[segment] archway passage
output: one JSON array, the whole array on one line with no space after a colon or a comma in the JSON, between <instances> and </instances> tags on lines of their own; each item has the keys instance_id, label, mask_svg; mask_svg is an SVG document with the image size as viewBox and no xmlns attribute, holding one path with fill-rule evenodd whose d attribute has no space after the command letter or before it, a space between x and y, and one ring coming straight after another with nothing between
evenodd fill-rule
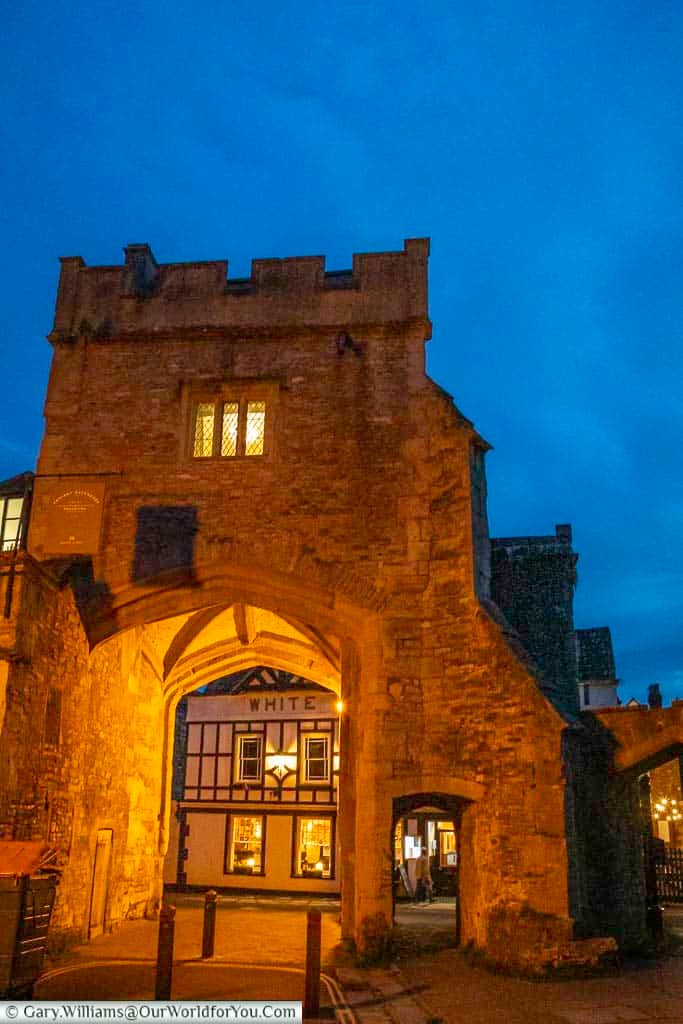
<instances>
[{"instance_id":1,"label":"archway passage","mask_svg":"<svg viewBox=\"0 0 683 1024\"><path fill-rule=\"evenodd\" d=\"M240 892L337 897L340 892L338 833L338 790L340 766L340 726L341 704L335 693L306 679L281 671L258 667L217 680L182 698L176 716L171 839L165 861L165 884L182 892L212 889L228 894Z\"/></svg>"},{"instance_id":2,"label":"archway passage","mask_svg":"<svg viewBox=\"0 0 683 1024\"><path fill-rule=\"evenodd\" d=\"M319 619L311 593L292 598L291 614L281 592L272 592L263 605L215 589L200 608L194 591L188 608L181 591L177 604L167 603L162 616L154 603L137 605L136 620L100 640L88 653L83 642L77 671L71 672L65 698L68 727L61 726L61 764L65 781L75 756L82 767L69 791L69 801L51 803L49 830L57 841L64 835L63 874L54 924L78 934L157 911L161 901L169 840L179 840L172 796L174 731L178 704L189 694L221 678L260 671L274 679L273 692L249 692L227 698L243 702L246 713L201 724L189 797L196 826L200 814L223 813L223 830L216 852L222 871L240 886L339 894L342 876L347 932L354 933L353 849L355 802L344 797L353 785L352 759L340 764L339 748L349 716L340 716L336 704L357 678L356 631L329 600ZM97 844L103 833L112 837L106 865ZM280 882L270 872L276 844L287 853L278 857ZM219 886L223 878L196 878L201 887ZM89 896L96 891L96 913L91 922ZM77 819L80 841L68 843ZM283 672L289 680L285 690L279 687Z\"/></svg>"},{"instance_id":3,"label":"archway passage","mask_svg":"<svg viewBox=\"0 0 683 1024\"><path fill-rule=\"evenodd\" d=\"M588 862L600 868L590 894L594 905L608 907L602 918L608 917L610 906L620 906L621 919L614 930L625 949L642 942L646 931L655 936L661 933L663 925L662 905L674 896L683 895L683 857L675 845L682 836L671 808L676 807L681 789L681 759L683 755L683 702L675 702L670 708L608 708L595 713L596 733L602 739L608 735L610 745L609 776L603 782L604 791L600 796L601 817L583 826L587 836ZM596 806L594 800L585 802L586 807ZM623 897L624 891L632 895L627 901Z\"/></svg>"},{"instance_id":4,"label":"archway passage","mask_svg":"<svg viewBox=\"0 0 683 1024\"><path fill-rule=\"evenodd\" d=\"M471 801L445 793L432 792L409 794L393 798L391 846L392 850L394 890L393 908L394 924L399 943L403 941L418 945L426 941L430 945L458 945L460 941L460 861L462 854L460 831L462 816Z\"/></svg>"},{"instance_id":5,"label":"archway passage","mask_svg":"<svg viewBox=\"0 0 683 1024\"><path fill-rule=\"evenodd\" d=\"M176 708L184 696L220 678L259 668L288 673L339 697L341 693L341 652L339 639L291 616L245 602L236 602L227 606L213 605L149 623L142 627L142 645L148 659L153 663L162 687L165 708L160 853L166 856L171 834L171 795L172 761ZM228 744L230 749L216 750L211 761L203 754L197 771L226 771L233 754L238 758L237 739L232 727L214 723L201 731L207 743ZM245 779L219 779L217 774L215 782L215 795L225 798L234 796L233 784L245 785L254 793L256 788ZM271 771L275 763L264 745L260 769L272 780ZM255 731L249 724L254 715L245 703L241 727ZM199 801L210 791L200 778L193 796ZM305 711L306 695L301 694L300 709ZM255 714L263 719L263 709Z\"/></svg>"}]
</instances>

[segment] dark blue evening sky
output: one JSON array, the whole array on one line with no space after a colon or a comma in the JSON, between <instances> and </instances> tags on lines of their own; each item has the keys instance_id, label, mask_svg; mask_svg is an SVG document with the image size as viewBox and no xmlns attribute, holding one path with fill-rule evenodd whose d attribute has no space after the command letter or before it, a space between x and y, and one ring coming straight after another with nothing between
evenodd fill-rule
<instances>
[{"instance_id":1,"label":"dark blue evening sky","mask_svg":"<svg viewBox=\"0 0 683 1024\"><path fill-rule=\"evenodd\" d=\"M4 311L2 340L3 394L0 416L0 480L34 466L39 444L59 255L82 255L88 263L120 263L127 242L148 241L160 262L229 258L231 276L248 275L251 258L326 253L329 269L349 267L353 251L401 249L404 237L431 235L430 302L435 335L429 346L429 370L494 447L488 458L491 534L553 533L554 523L571 522L580 559L575 623L612 626L622 698L644 697L648 683L660 680L666 700L683 695L683 346L682 72L683 6L675 2L471 3L354 2L162 3L4 1L2 13L0 206Z\"/></svg>"}]
</instances>

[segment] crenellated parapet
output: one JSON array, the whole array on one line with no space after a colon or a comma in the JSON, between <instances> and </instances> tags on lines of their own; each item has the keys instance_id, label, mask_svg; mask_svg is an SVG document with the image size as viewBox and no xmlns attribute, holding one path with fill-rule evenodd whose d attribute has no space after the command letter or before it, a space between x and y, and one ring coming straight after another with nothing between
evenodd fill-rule
<instances>
[{"instance_id":1,"label":"crenellated parapet","mask_svg":"<svg viewBox=\"0 0 683 1024\"><path fill-rule=\"evenodd\" d=\"M81 257L62 257L54 327L48 338L54 344L67 343L82 335L102 340L123 334L202 329L282 330L300 327L331 328L413 321L424 324L428 336L427 283L428 239L407 239L402 251L354 254L351 270L328 271L324 256L253 260L250 278L229 278L227 260L158 264L148 244L130 244L125 249L125 262L118 266L87 266Z\"/></svg>"}]
</instances>

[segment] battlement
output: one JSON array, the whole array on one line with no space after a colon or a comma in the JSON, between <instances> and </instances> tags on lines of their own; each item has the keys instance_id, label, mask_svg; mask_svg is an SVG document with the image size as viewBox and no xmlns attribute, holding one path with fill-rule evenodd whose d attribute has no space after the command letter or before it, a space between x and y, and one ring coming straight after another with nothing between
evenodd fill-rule
<instances>
[{"instance_id":1,"label":"battlement","mask_svg":"<svg viewBox=\"0 0 683 1024\"><path fill-rule=\"evenodd\" d=\"M555 535L506 537L507 538L491 538L492 547L498 550L504 550L510 555L523 555L530 552L542 550L549 553L555 551L560 553L572 550L572 530L570 524L558 524L555 528Z\"/></svg>"},{"instance_id":2,"label":"battlement","mask_svg":"<svg viewBox=\"0 0 683 1024\"><path fill-rule=\"evenodd\" d=\"M272 327L340 327L412 321L424 322L428 337L427 286L428 239L405 239L403 251L354 254L351 270L327 271L324 256L253 260L250 278L229 279L227 261L158 264L148 244L130 244L124 249L125 262L118 266L87 266L81 257L62 257L54 326L48 340L57 344L85 334L103 340L126 333L205 328L266 330Z\"/></svg>"}]
</instances>

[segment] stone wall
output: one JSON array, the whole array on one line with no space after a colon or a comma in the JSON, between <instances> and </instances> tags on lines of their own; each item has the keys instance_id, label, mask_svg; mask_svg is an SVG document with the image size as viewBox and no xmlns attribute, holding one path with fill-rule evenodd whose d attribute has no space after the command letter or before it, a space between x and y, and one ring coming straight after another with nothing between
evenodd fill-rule
<instances>
[{"instance_id":1,"label":"stone wall","mask_svg":"<svg viewBox=\"0 0 683 1024\"><path fill-rule=\"evenodd\" d=\"M576 584L576 563L578 559L572 548L571 527L557 525L555 536L496 538L491 541L491 596L518 634L524 646L537 665L544 691L561 710L575 715L579 709L573 615L573 597Z\"/></svg>"},{"instance_id":2,"label":"stone wall","mask_svg":"<svg viewBox=\"0 0 683 1024\"><path fill-rule=\"evenodd\" d=\"M126 822L121 860L114 865L116 915L140 908L156 885L153 805L159 794L157 740L163 720L153 677L135 630L150 620L238 600L268 607L302 624L311 636L334 633L343 652L342 694L347 705L340 801L343 927L362 946L390 927L392 806L398 796L437 792L463 800L462 938L486 949L501 931L516 930L519 944L536 948L541 934L562 942L570 933L562 742L565 720L541 692L535 674L493 609L486 607L484 444L447 395L424 374L424 344L430 333L426 304L426 240L411 240L401 253L358 255L349 274L328 275L321 260L257 261L249 282L229 282L224 263L157 266L148 250L129 250L125 268L86 268L78 258L64 261L52 341L55 347L38 473L105 482L101 543L92 553L92 579L81 579L78 592L91 643L103 641L89 659L81 636L77 663L65 670L71 650L46 657L40 670L43 689L59 672L72 681L63 721L79 721L79 736L58 755L66 782L75 789L73 872L84 886L87 849L109 806ZM228 396L265 395L269 432L266 453L259 458L191 458L192 403L201 395ZM44 537L50 508L37 489L30 539ZM559 588L573 586L571 545L561 543ZM41 623L46 612L36 607L25 614ZM60 598L73 613L72 595Z\"/></svg>"},{"instance_id":3,"label":"stone wall","mask_svg":"<svg viewBox=\"0 0 683 1024\"><path fill-rule=\"evenodd\" d=\"M570 852L570 911L580 937L613 935L624 949L638 949L647 941L642 827L637 776L621 775L614 772L615 740L591 714L585 714L565 734L565 757L567 784L567 815Z\"/></svg>"},{"instance_id":4,"label":"stone wall","mask_svg":"<svg viewBox=\"0 0 683 1024\"><path fill-rule=\"evenodd\" d=\"M71 587L45 572L29 556L21 555L12 609L13 641L7 681L6 710L0 738L0 836L11 839L41 839L57 850L62 874L52 928L83 938L87 932L97 830L107 828L113 831L113 855L107 917L110 923L151 910L159 896L158 814L160 799L160 737L161 697L159 681L140 654L139 639L132 633L121 634L91 654ZM49 691L61 693L59 729L53 719L46 735L46 710Z\"/></svg>"}]
</instances>

